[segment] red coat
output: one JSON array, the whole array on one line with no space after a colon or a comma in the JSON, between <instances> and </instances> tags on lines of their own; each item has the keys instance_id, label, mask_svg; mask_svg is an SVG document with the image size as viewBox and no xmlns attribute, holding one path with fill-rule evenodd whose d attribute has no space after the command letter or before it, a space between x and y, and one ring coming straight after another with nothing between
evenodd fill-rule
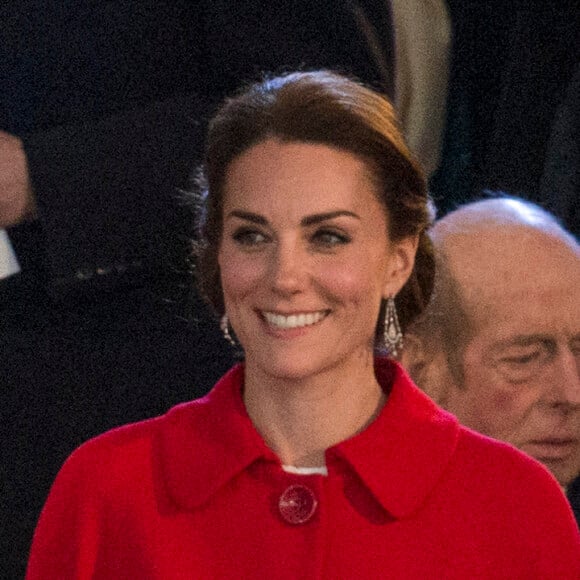
<instances>
[{"instance_id":1,"label":"red coat","mask_svg":"<svg viewBox=\"0 0 580 580\"><path fill-rule=\"evenodd\" d=\"M462 427L421 393L397 364L379 360L376 373L385 390L392 386L388 401L378 418L362 433L326 451L329 476L288 474L251 424L242 401L243 366L232 369L205 398L176 407L164 416L115 430L84 444L69 458L55 482L36 531L27 578L32 580L225 578L296 579L300 578L491 579L580 579L580 536L568 504L552 476L539 464L509 446L480 436Z\"/></svg>"}]
</instances>

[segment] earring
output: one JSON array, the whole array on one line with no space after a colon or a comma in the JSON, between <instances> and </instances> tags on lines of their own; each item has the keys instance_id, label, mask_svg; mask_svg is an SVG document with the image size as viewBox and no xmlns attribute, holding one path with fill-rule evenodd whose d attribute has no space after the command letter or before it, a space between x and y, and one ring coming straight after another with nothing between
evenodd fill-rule
<instances>
[{"instance_id":1,"label":"earring","mask_svg":"<svg viewBox=\"0 0 580 580\"><path fill-rule=\"evenodd\" d=\"M237 346L236 342L233 338L230 332L229 327L229 319L227 315L228 314L224 314L220 320L220 328L222 332L225 339L233 346Z\"/></svg>"},{"instance_id":2,"label":"earring","mask_svg":"<svg viewBox=\"0 0 580 580\"><path fill-rule=\"evenodd\" d=\"M396 310L395 302L393 297L389 296L386 301L384 331L384 344L390 354L396 357L399 351L403 346L403 335L400 326Z\"/></svg>"}]
</instances>

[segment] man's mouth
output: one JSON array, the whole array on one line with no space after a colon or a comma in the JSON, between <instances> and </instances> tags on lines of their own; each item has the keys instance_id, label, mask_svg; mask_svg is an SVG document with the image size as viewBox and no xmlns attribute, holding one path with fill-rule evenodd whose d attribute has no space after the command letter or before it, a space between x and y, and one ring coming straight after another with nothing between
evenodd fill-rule
<instances>
[{"instance_id":1,"label":"man's mouth","mask_svg":"<svg viewBox=\"0 0 580 580\"><path fill-rule=\"evenodd\" d=\"M578 440L571 438L548 438L540 440L534 440L525 445L523 449L538 460L543 461L564 459L577 450Z\"/></svg>"}]
</instances>

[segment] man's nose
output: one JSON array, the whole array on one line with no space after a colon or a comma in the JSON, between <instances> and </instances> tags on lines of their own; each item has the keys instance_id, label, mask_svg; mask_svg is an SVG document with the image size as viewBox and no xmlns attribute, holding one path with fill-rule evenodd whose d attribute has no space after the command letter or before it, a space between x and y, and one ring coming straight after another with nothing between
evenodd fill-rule
<instances>
[{"instance_id":1,"label":"man's nose","mask_svg":"<svg viewBox=\"0 0 580 580\"><path fill-rule=\"evenodd\" d=\"M556 405L560 404L563 405L580 406L580 364L578 358L568 349L562 351L554 362L553 372L551 377L547 378L552 383L548 388L550 403Z\"/></svg>"}]
</instances>

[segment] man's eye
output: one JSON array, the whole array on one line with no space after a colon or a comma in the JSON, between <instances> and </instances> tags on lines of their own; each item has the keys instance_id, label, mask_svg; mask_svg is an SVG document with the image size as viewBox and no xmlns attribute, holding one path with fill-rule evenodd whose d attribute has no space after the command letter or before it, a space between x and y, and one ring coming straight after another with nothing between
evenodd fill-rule
<instances>
[{"instance_id":1,"label":"man's eye","mask_svg":"<svg viewBox=\"0 0 580 580\"><path fill-rule=\"evenodd\" d=\"M233 235L233 239L240 245L245 246L256 246L264 243L267 241L267 237L259 231L251 229L241 229L236 231Z\"/></svg>"},{"instance_id":2,"label":"man's eye","mask_svg":"<svg viewBox=\"0 0 580 580\"><path fill-rule=\"evenodd\" d=\"M522 366L536 362L539 359L540 355L537 351L533 353L530 353L525 355L506 357L502 359L503 362L517 366Z\"/></svg>"},{"instance_id":3,"label":"man's eye","mask_svg":"<svg viewBox=\"0 0 580 580\"><path fill-rule=\"evenodd\" d=\"M514 383L523 383L528 381L539 374L544 366L548 361L550 357L549 353L542 350L534 350L536 351L506 355L499 359L499 368L504 376L510 381Z\"/></svg>"},{"instance_id":4,"label":"man's eye","mask_svg":"<svg viewBox=\"0 0 580 580\"><path fill-rule=\"evenodd\" d=\"M338 232L333 230L325 230L319 230L314 234L313 239L316 244L328 247L347 244L351 241L350 237L343 233Z\"/></svg>"}]
</instances>

